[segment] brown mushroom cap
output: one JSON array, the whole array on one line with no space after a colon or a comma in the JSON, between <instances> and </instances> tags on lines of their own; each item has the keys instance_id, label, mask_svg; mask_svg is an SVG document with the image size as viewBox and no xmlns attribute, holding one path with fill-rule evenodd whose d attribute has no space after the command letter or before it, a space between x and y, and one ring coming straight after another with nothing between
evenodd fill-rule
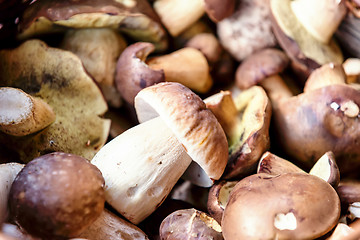
<instances>
[{"instance_id":1,"label":"brown mushroom cap","mask_svg":"<svg viewBox=\"0 0 360 240\"><path fill-rule=\"evenodd\" d=\"M157 49L162 50L167 47L167 36L163 28L157 15L152 9L151 5L146 0L128 1L104 0L92 1L94 0L70 0L62 1L43 0L36 1L27 8L23 15L19 24L19 38L23 39L42 34L61 31L65 31L68 27L75 28L110 28L122 31L131 37L137 40L151 42L155 44Z\"/></svg>"},{"instance_id":2,"label":"brown mushroom cap","mask_svg":"<svg viewBox=\"0 0 360 240\"><path fill-rule=\"evenodd\" d=\"M144 42L137 42L127 47L122 53L119 58L117 63L115 81L117 89L125 100L132 105L134 104L134 99L138 92L144 88L145 88L160 82L163 82L165 77L163 69L156 70L149 67L145 62L146 59L149 54L154 51L155 48L153 44Z\"/></svg>"},{"instance_id":3,"label":"brown mushroom cap","mask_svg":"<svg viewBox=\"0 0 360 240\"><path fill-rule=\"evenodd\" d=\"M254 85L258 84L264 79L273 75L276 75L284 71L284 69L289 65L289 59L285 53L279 50L271 48L266 48L268 49L261 50L251 55L244 60L239 66L236 72L236 85L241 89L246 89Z\"/></svg>"},{"instance_id":4,"label":"brown mushroom cap","mask_svg":"<svg viewBox=\"0 0 360 240\"><path fill-rule=\"evenodd\" d=\"M219 22L220 21L227 17L231 16L234 12L235 6L236 1L234 0L208 0L204 0L205 4L205 11L211 20L215 22Z\"/></svg>"},{"instance_id":5,"label":"brown mushroom cap","mask_svg":"<svg viewBox=\"0 0 360 240\"><path fill-rule=\"evenodd\" d=\"M26 231L33 235L49 239L53 239L67 237L76 237L95 220L103 211L105 199L103 186L104 182L101 172L84 158L70 154L55 152L40 157L35 159L26 165L20 172L15 179L10 190L9 200L10 214Z\"/></svg>"},{"instance_id":6,"label":"brown mushroom cap","mask_svg":"<svg viewBox=\"0 0 360 240\"><path fill-rule=\"evenodd\" d=\"M225 209L222 221L223 234L225 239L312 239L322 236L333 228L337 223L340 216L340 201L336 192L329 184L317 177L311 175L299 173L288 173L275 176L264 174L258 174L252 175L243 179L235 186L230 195L229 201Z\"/></svg>"},{"instance_id":7,"label":"brown mushroom cap","mask_svg":"<svg viewBox=\"0 0 360 240\"><path fill-rule=\"evenodd\" d=\"M318 89L292 97L284 101L280 101L277 108L274 112L274 124L278 138L285 152L308 167L312 167L315 162L327 151L332 151L337 161L341 174L349 174L359 167L360 151L360 143L358 140L360 132L359 121L359 117L360 95L358 90L346 85L331 85Z\"/></svg>"},{"instance_id":8,"label":"brown mushroom cap","mask_svg":"<svg viewBox=\"0 0 360 240\"><path fill-rule=\"evenodd\" d=\"M178 83L170 82L156 84L144 89L135 97L135 106L139 122L144 122L156 117L160 116L167 125L173 132L177 138L183 145L186 151L191 158L201 166L211 179L219 179L223 173L228 157L228 150L226 137L224 132L216 118L201 99L201 98L186 87Z\"/></svg>"}]
</instances>

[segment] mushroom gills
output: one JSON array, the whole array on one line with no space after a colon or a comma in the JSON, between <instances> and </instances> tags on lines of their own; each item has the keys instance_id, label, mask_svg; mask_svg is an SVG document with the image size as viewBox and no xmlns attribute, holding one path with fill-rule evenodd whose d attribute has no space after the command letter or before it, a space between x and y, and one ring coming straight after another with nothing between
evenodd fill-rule
<instances>
[{"instance_id":1,"label":"mushroom gills","mask_svg":"<svg viewBox=\"0 0 360 240\"><path fill-rule=\"evenodd\" d=\"M175 184L190 164L192 160L187 153L185 149L161 118L157 117L128 130L114 139L103 147L95 156L92 161L103 173L105 181L106 199L117 211L136 224L140 222L153 212L162 202L167 196Z\"/></svg>"}]
</instances>

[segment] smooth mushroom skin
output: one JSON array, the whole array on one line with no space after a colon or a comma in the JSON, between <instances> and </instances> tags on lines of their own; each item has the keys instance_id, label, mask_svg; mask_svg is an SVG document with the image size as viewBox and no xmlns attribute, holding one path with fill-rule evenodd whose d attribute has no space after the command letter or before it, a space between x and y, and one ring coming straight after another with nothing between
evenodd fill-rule
<instances>
[{"instance_id":1,"label":"smooth mushroom skin","mask_svg":"<svg viewBox=\"0 0 360 240\"><path fill-rule=\"evenodd\" d=\"M357 180L345 180L340 182L337 189L337 191L338 193L342 204L347 208L349 204L356 202L360 202L360 182Z\"/></svg>"},{"instance_id":2,"label":"smooth mushroom skin","mask_svg":"<svg viewBox=\"0 0 360 240\"><path fill-rule=\"evenodd\" d=\"M147 236L141 229L127 221L123 219L106 209L104 209L100 216L87 228L78 236L80 238L96 240L112 239L127 240L150 240Z\"/></svg>"},{"instance_id":3,"label":"smooth mushroom skin","mask_svg":"<svg viewBox=\"0 0 360 240\"><path fill-rule=\"evenodd\" d=\"M290 60L286 54L280 50L272 48L266 48L255 53L246 58L238 67L236 73L236 85L241 89L247 89L252 86L260 83L264 79L273 75L276 75L282 72L289 64Z\"/></svg>"},{"instance_id":4,"label":"smooth mushroom skin","mask_svg":"<svg viewBox=\"0 0 360 240\"><path fill-rule=\"evenodd\" d=\"M337 223L340 216L340 201L336 192L329 184L317 177L308 174L298 173L287 173L275 176L266 174L255 174L240 180L231 192L229 200L224 212L222 223L223 235L226 240L239 239L312 239L322 236L331 230Z\"/></svg>"},{"instance_id":5,"label":"smooth mushroom skin","mask_svg":"<svg viewBox=\"0 0 360 240\"><path fill-rule=\"evenodd\" d=\"M217 34L222 45L237 61L241 61L255 52L261 49L269 47L274 47L277 43L276 39L272 31L272 25L270 19L270 9L268 0L245 0L238 3L233 14L230 16L217 23Z\"/></svg>"},{"instance_id":6,"label":"smooth mushroom skin","mask_svg":"<svg viewBox=\"0 0 360 240\"><path fill-rule=\"evenodd\" d=\"M330 151L324 154L315 164L308 173L321 178L327 182L336 189L339 184L340 180L340 172L338 167L336 161L334 154Z\"/></svg>"},{"instance_id":7,"label":"smooth mushroom skin","mask_svg":"<svg viewBox=\"0 0 360 240\"><path fill-rule=\"evenodd\" d=\"M332 40L326 44L322 43L309 33L301 24L296 17L291 7L291 1L274 0L270 0L272 25L275 36L280 45L291 59L300 65L304 75L309 75L311 71L326 63L332 62L340 65L343 61L343 56L340 48L334 40Z\"/></svg>"},{"instance_id":8,"label":"smooth mushroom skin","mask_svg":"<svg viewBox=\"0 0 360 240\"><path fill-rule=\"evenodd\" d=\"M286 173L306 173L303 170L291 162L267 151L262 156L259 162L257 170L257 173L264 173L272 175L276 175Z\"/></svg>"},{"instance_id":9,"label":"smooth mushroom skin","mask_svg":"<svg viewBox=\"0 0 360 240\"><path fill-rule=\"evenodd\" d=\"M163 50L167 48L167 36L162 26L158 17L149 3L145 0L130 1L102 0L95 1L87 0L75 1L77 0L68 0L59 2L50 0L38 0L29 6L24 13L19 24L19 31L18 38L23 39L48 33L57 32L63 32L69 28L111 28L123 32L136 40L141 41L151 42L155 44L157 50Z\"/></svg>"},{"instance_id":10,"label":"smooth mushroom skin","mask_svg":"<svg viewBox=\"0 0 360 240\"><path fill-rule=\"evenodd\" d=\"M340 25L335 34L335 36L342 48L353 57L360 58L360 51L358 47L360 43L359 35L360 31L360 18L349 12L346 16L345 18Z\"/></svg>"},{"instance_id":11,"label":"smooth mushroom skin","mask_svg":"<svg viewBox=\"0 0 360 240\"><path fill-rule=\"evenodd\" d=\"M236 2L235 0L227 0L223 1L215 0L204 0L205 4L205 11L210 19L215 22L218 22L232 15L234 11Z\"/></svg>"},{"instance_id":12,"label":"smooth mushroom skin","mask_svg":"<svg viewBox=\"0 0 360 240\"><path fill-rule=\"evenodd\" d=\"M179 240L186 239L193 240L197 239L202 240L211 239L218 240L222 240L223 238L221 230L221 226L214 219L203 212L193 208L191 209L185 209L176 211L167 216L161 223L159 232L161 240L168 240L166 239Z\"/></svg>"},{"instance_id":13,"label":"smooth mushroom skin","mask_svg":"<svg viewBox=\"0 0 360 240\"><path fill-rule=\"evenodd\" d=\"M138 92L145 88L150 86L164 81L165 79L164 71L162 69L156 70L149 67L145 62L148 55L155 50L154 44L143 42L138 42L129 46L123 51L118 60L116 68L116 72L115 79L116 87L125 101L132 105L134 104L134 99Z\"/></svg>"},{"instance_id":14,"label":"smooth mushroom skin","mask_svg":"<svg viewBox=\"0 0 360 240\"><path fill-rule=\"evenodd\" d=\"M234 188L238 181L227 181L223 180L211 186L208 196L207 209L210 216L214 218L220 225L222 223L221 222L224 210L225 209L229 199L230 194L233 188Z\"/></svg>"},{"instance_id":15,"label":"smooth mushroom skin","mask_svg":"<svg viewBox=\"0 0 360 240\"><path fill-rule=\"evenodd\" d=\"M68 238L77 236L99 217L104 208L105 197L104 194L104 179L100 171L95 166L91 164L84 158L71 154L56 152L47 154L33 160L24 167L19 173L15 179L11 187L9 197L9 205L11 217L23 228L29 233L36 236L49 239Z\"/></svg>"},{"instance_id":16,"label":"smooth mushroom skin","mask_svg":"<svg viewBox=\"0 0 360 240\"><path fill-rule=\"evenodd\" d=\"M44 130L21 138L13 137L0 132L0 142L9 148L18 153L21 161L26 162L46 153L57 151L72 153L86 158L91 159L107 139L111 121L101 118L108 108L105 100L100 90L94 81L86 72L80 59L71 52L49 47L44 42L37 40L28 40L15 49L5 49L0 51L0 86L18 88L29 94L40 98L52 108L56 115L55 121Z\"/></svg>"},{"instance_id":17,"label":"smooth mushroom skin","mask_svg":"<svg viewBox=\"0 0 360 240\"><path fill-rule=\"evenodd\" d=\"M282 146L284 151L303 165L310 168L325 152L330 151L334 153L341 174L348 175L352 173L360 167L359 163L360 155L360 144L358 137L360 133L359 120L360 95L358 91L349 86L343 85L331 85L292 97L277 103L277 109L274 110L274 125L276 129L277 140Z\"/></svg>"}]
</instances>

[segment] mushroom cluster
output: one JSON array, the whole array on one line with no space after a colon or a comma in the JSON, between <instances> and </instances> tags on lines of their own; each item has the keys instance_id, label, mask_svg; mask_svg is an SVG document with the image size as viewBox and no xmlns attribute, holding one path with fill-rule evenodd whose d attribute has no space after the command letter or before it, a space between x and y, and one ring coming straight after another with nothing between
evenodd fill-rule
<instances>
[{"instance_id":1,"label":"mushroom cluster","mask_svg":"<svg viewBox=\"0 0 360 240\"><path fill-rule=\"evenodd\" d=\"M324 239L329 240L360 239L360 0L65 0L0 0L0 239L55 240L113 240L278 239Z\"/></svg>"}]
</instances>

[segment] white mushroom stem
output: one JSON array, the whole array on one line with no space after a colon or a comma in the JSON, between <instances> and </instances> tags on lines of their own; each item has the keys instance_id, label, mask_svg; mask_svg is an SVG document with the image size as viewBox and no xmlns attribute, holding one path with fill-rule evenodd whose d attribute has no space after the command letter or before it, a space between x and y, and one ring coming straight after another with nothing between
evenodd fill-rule
<instances>
[{"instance_id":1,"label":"white mushroom stem","mask_svg":"<svg viewBox=\"0 0 360 240\"><path fill-rule=\"evenodd\" d=\"M344 0L295 0L291 2L291 7L293 11L297 18L310 34L318 40L323 43L327 44L330 40L337 29L342 20L345 16L347 12L345 2Z\"/></svg>"},{"instance_id":2,"label":"white mushroom stem","mask_svg":"<svg viewBox=\"0 0 360 240\"><path fill-rule=\"evenodd\" d=\"M196 22L205 12L205 4L204 0L156 0L153 5L154 9L159 16L162 22L172 36L176 36L180 34L192 24Z\"/></svg>"},{"instance_id":3,"label":"white mushroom stem","mask_svg":"<svg viewBox=\"0 0 360 240\"><path fill-rule=\"evenodd\" d=\"M280 75L272 75L263 80L260 84L265 90L272 103L273 109L277 109L277 103L282 100L285 99L289 98L293 96L293 94Z\"/></svg>"},{"instance_id":4,"label":"white mushroom stem","mask_svg":"<svg viewBox=\"0 0 360 240\"><path fill-rule=\"evenodd\" d=\"M121 214L133 223L138 224L154 211L168 195L175 184L188 167L192 160L188 155L182 145L160 117L158 117L140 124L128 130L111 141L102 148L91 161L100 169L105 179L105 192L107 202L111 205Z\"/></svg>"},{"instance_id":5,"label":"white mushroom stem","mask_svg":"<svg viewBox=\"0 0 360 240\"><path fill-rule=\"evenodd\" d=\"M2 87L4 88L0 88L0 130L8 134L16 136L24 136L38 131L46 127L55 121L55 114L52 109L47 103L40 99L32 96L26 93L19 89L7 87Z\"/></svg>"},{"instance_id":6,"label":"white mushroom stem","mask_svg":"<svg viewBox=\"0 0 360 240\"><path fill-rule=\"evenodd\" d=\"M8 215L8 197L12 183L17 175L24 166L23 164L15 163L8 163L4 164L1 164L0 167L0 226L6 219Z\"/></svg>"}]
</instances>

